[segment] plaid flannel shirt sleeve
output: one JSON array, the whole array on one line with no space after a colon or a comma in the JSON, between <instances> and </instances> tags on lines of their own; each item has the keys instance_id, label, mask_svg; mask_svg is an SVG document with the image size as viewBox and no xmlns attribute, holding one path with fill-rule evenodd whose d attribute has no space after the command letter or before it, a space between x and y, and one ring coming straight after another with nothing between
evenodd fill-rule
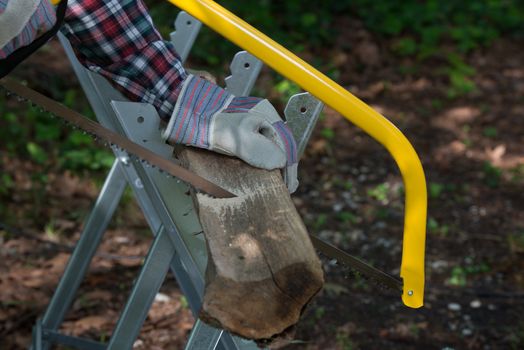
<instances>
[{"instance_id":1,"label":"plaid flannel shirt sleeve","mask_svg":"<svg viewBox=\"0 0 524 350\"><path fill-rule=\"evenodd\" d=\"M142 0L70 0L63 31L70 41L81 63L89 69L106 77L130 100L149 103L155 106L161 118L166 121L171 117L183 81L187 76L178 55L170 42L163 41L152 20Z\"/></svg>"}]
</instances>

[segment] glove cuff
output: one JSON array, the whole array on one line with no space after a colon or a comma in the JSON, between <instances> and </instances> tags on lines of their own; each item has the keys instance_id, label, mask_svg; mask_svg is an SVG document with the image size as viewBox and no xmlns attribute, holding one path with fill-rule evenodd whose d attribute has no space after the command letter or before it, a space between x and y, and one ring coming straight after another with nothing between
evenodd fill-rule
<instances>
[{"instance_id":1,"label":"glove cuff","mask_svg":"<svg viewBox=\"0 0 524 350\"><path fill-rule=\"evenodd\" d=\"M275 129L279 135L284 149L287 155L287 166L290 166L298 162L297 151L297 147L296 142L291 131L283 121L278 121L271 124Z\"/></svg>"},{"instance_id":2,"label":"glove cuff","mask_svg":"<svg viewBox=\"0 0 524 350\"><path fill-rule=\"evenodd\" d=\"M190 74L184 81L172 115L167 127L163 133L163 137L169 144L185 144L207 149L210 149L210 136L211 124L214 116L222 111L232 100L234 96L226 91L222 88L204 79Z\"/></svg>"},{"instance_id":3,"label":"glove cuff","mask_svg":"<svg viewBox=\"0 0 524 350\"><path fill-rule=\"evenodd\" d=\"M256 97L242 96L234 97L224 110L221 112L226 113L248 113L262 101L264 101L263 99Z\"/></svg>"},{"instance_id":4,"label":"glove cuff","mask_svg":"<svg viewBox=\"0 0 524 350\"><path fill-rule=\"evenodd\" d=\"M0 32L0 58L4 58L17 49L30 44L36 38L39 30L46 31L51 28L56 21L56 16L53 8L48 0L11 0L8 2L2 1L0 5L0 28L3 28Z\"/></svg>"}]
</instances>

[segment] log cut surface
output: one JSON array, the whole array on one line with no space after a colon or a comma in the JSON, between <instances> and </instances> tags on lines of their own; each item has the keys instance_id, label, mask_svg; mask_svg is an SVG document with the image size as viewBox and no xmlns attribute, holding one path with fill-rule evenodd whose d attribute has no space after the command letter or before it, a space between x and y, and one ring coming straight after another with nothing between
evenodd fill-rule
<instances>
[{"instance_id":1,"label":"log cut surface","mask_svg":"<svg viewBox=\"0 0 524 350\"><path fill-rule=\"evenodd\" d=\"M200 193L193 196L205 235L208 248L208 259L204 300L200 316L204 321L250 339L268 339L280 334L297 323L302 311L307 303L323 286L323 274L321 264L312 245L305 227L294 205L278 170L268 171L254 168L239 160L214 153L192 148L184 148L177 156L188 169L236 194L236 198L218 199Z\"/></svg>"}]
</instances>

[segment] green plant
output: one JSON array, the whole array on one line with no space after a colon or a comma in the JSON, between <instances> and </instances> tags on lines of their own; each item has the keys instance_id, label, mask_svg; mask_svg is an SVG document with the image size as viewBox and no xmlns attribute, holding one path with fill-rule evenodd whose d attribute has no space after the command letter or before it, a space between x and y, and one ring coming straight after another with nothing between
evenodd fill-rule
<instances>
[{"instance_id":1,"label":"green plant","mask_svg":"<svg viewBox=\"0 0 524 350\"><path fill-rule=\"evenodd\" d=\"M20 219L22 215L34 218L34 225L47 225L47 219L44 213L47 203L47 193L49 186L49 179L48 174L70 170L80 175L86 170L91 171L90 176L102 175L102 172L93 174L93 170L108 170L114 158L108 150L98 147L91 138L80 132L64 126L58 119L50 117L47 113L23 103L15 103L1 94L0 99L0 136L2 143L0 150L2 161L11 162L15 159L26 167L30 181L30 186L23 193L25 200L31 201L33 205L26 211L17 211L15 216L10 209L5 198L12 196L11 192L14 187L14 173L4 172L0 175L0 218L8 223ZM78 92L73 89L63 89L59 95L61 102L91 116L92 112L85 110L84 100L78 98ZM52 231L48 225L47 232L54 236ZM54 90L50 84L49 89Z\"/></svg>"},{"instance_id":2,"label":"green plant","mask_svg":"<svg viewBox=\"0 0 524 350\"><path fill-rule=\"evenodd\" d=\"M54 220L51 220L50 222L45 225L44 231L47 237L52 240L55 240L59 234L59 231L56 230Z\"/></svg>"},{"instance_id":3,"label":"green plant","mask_svg":"<svg viewBox=\"0 0 524 350\"><path fill-rule=\"evenodd\" d=\"M380 184L373 188L368 190L367 193L369 196L383 203L383 204L387 204L389 200L388 196L390 187L389 183L385 182L387 183L384 183Z\"/></svg>"},{"instance_id":4,"label":"green plant","mask_svg":"<svg viewBox=\"0 0 524 350\"><path fill-rule=\"evenodd\" d=\"M400 74L405 75L412 75L417 74L420 70L420 66L416 64L400 64L397 69Z\"/></svg>"},{"instance_id":5,"label":"green plant","mask_svg":"<svg viewBox=\"0 0 524 350\"><path fill-rule=\"evenodd\" d=\"M393 51L399 55L404 56L410 56L416 53L417 51L417 44L415 40L411 37L404 37L393 43L392 46Z\"/></svg>"},{"instance_id":6,"label":"green plant","mask_svg":"<svg viewBox=\"0 0 524 350\"><path fill-rule=\"evenodd\" d=\"M462 287L466 285L467 281L467 277L465 272L463 268L459 267L454 267L451 272L451 276L448 280L449 285L458 286Z\"/></svg>"},{"instance_id":7,"label":"green plant","mask_svg":"<svg viewBox=\"0 0 524 350\"><path fill-rule=\"evenodd\" d=\"M461 56L455 53L449 53L447 56L447 60L448 66L442 70L449 77L450 86L448 87L447 94L448 98L454 98L462 96L472 92L476 90L476 85L472 79L476 72L474 68L464 62Z\"/></svg>"},{"instance_id":8,"label":"green plant","mask_svg":"<svg viewBox=\"0 0 524 350\"><path fill-rule=\"evenodd\" d=\"M4 142L4 146L9 154L28 159L43 167L42 172L46 172L57 166L61 168L78 172L85 170L106 170L110 168L114 158L108 150L98 147L90 136L86 135L82 132L65 127L57 120L50 117L46 112L42 112L38 109L24 104L17 105L4 112L5 98L0 96L0 118L5 124L5 128L0 128L0 137ZM62 102L66 105L73 106L77 98L77 91L68 89L64 94Z\"/></svg>"},{"instance_id":9,"label":"green plant","mask_svg":"<svg viewBox=\"0 0 524 350\"><path fill-rule=\"evenodd\" d=\"M320 132L321 136L327 140L332 140L334 139L336 135L334 129L326 127L323 127Z\"/></svg>"},{"instance_id":10,"label":"green plant","mask_svg":"<svg viewBox=\"0 0 524 350\"><path fill-rule=\"evenodd\" d=\"M326 214L322 213L316 217L314 224L313 222L313 229L316 231L320 230L323 226L324 227L327 222L328 217L327 216Z\"/></svg>"},{"instance_id":11,"label":"green plant","mask_svg":"<svg viewBox=\"0 0 524 350\"><path fill-rule=\"evenodd\" d=\"M336 335L336 340L338 345L344 350L353 350L356 348L355 343L351 340L349 335L348 333L343 331L339 331Z\"/></svg>"},{"instance_id":12,"label":"green plant","mask_svg":"<svg viewBox=\"0 0 524 350\"><path fill-rule=\"evenodd\" d=\"M48 153L44 151L42 147L37 144L33 142L27 142L26 147L27 151L31 158L31 159L37 163L42 164L46 163L48 159Z\"/></svg>"},{"instance_id":13,"label":"green plant","mask_svg":"<svg viewBox=\"0 0 524 350\"><path fill-rule=\"evenodd\" d=\"M383 1L352 0L352 9L364 22L369 29L381 35L388 37L404 36L396 52L400 54L415 54L422 59L440 54L442 42L450 43L461 52L467 52L482 45L487 45L502 34L521 36L524 31L521 24L524 20L524 3L516 1L446 1L430 0L426 1L408 0L399 2Z\"/></svg>"},{"instance_id":14,"label":"green plant","mask_svg":"<svg viewBox=\"0 0 524 350\"><path fill-rule=\"evenodd\" d=\"M346 191L349 191L353 189L354 187L354 185L352 181L350 180L346 180L348 181L344 182L343 187Z\"/></svg>"},{"instance_id":15,"label":"green plant","mask_svg":"<svg viewBox=\"0 0 524 350\"><path fill-rule=\"evenodd\" d=\"M189 304L186 297L182 295L181 297L180 295L180 302L181 306L183 309L187 309L189 308Z\"/></svg>"},{"instance_id":16,"label":"green plant","mask_svg":"<svg viewBox=\"0 0 524 350\"><path fill-rule=\"evenodd\" d=\"M338 1L330 0L323 3L320 8L317 4L295 0L290 0L282 2L264 0L256 3L230 0L222 0L220 4L283 45L295 52L300 52L307 48L323 46L332 42L336 39L337 28L332 25L332 15L349 9L350 3L346 1ZM204 26L200 32L191 54L195 61L209 64L211 70L219 70L226 61L228 57L232 57L239 48L214 33L208 28ZM165 1L155 0L145 0L152 16L162 35L166 37L174 30L173 21L178 11L175 7ZM257 10L252 10L255 5Z\"/></svg>"},{"instance_id":17,"label":"green plant","mask_svg":"<svg viewBox=\"0 0 524 350\"><path fill-rule=\"evenodd\" d=\"M482 170L483 172L484 181L489 187L494 188L498 187L500 183L502 175L502 170L488 162L484 162Z\"/></svg>"},{"instance_id":18,"label":"green plant","mask_svg":"<svg viewBox=\"0 0 524 350\"><path fill-rule=\"evenodd\" d=\"M476 90L476 84L466 75L458 71L451 69L449 72L450 86L447 91L447 97L453 99L465 95Z\"/></svg>"},{"instance_id":19,"label":"green plant","mask_svg":"<svg viewBox=\"0 0 524 350\"><path fill-rule=\"evenodd\" d=\"M431 100L431 106L436 110L441 110L444 106L444 104L442 100L437 98L435 98Z\"/></svg>"},{"instance_id":20,"label":"green plant","mask_svg":"<svg viewBox=\"0 0 524 350\"><path fill-rule=\"evenodd\" d=\"M444 185L440 183L430 182L429 185L429 194L430 198L436 199L440 197L443 192L445 187Z\"/></svg>"},{"instance_id":21,"label":"green plant","mask_svg":"<svg viewBox=\"0 0 524 350\"><path fill-rule=\"evenodd\" d=\"M326 312L325 308L321 306L320 306L316 308L315 307L314 317L316 321L320 321L324 316Z\"/></svg>"},{"instance_id":22,"label":"green plant","mask_svg":"<svg viewBox=\"0 0 524 350\"><path fill-rule=\"evenodd\" d=\"M342 211L337 214L337 219L341 221L341 222L345 224L349 223L354 224L358 222L359 220L358 216L350 212L346 211Z\"/></svg>"},{"instance_id":23,"label":"green plant","mask_svg":"<svg viewBox=\"0 0 524 350\"><path fill-rule=\"evenodd\" d=\"M391 216L391 212L389 208L385 207L379 207L374 209L374 215L377 219L381 220L385 220L387 219Z\"/></svg>"},{"instance_id":24,"label":"green plant","mask_svg":"<svg viewBox=\"0 0 524 350\"><path fill-rule=\"evenodd\" d=\"M489 127L485 127L483 130L483 135L490 138L496 138L498 135L498 131L496 127L490 126Z\"/></svg>"},{"instance_id":25,"label":"green plant","mask_svg":"<svg viewBox=\"0 0 524 350\"><path fill-rule=\"evenodd\" d=\"M99 342L104 343L106 343L109 337L110 337L106 332L102 332L99 337Z\"/></svg>"},{"instance_id":26,"label":"green plant","mask_svg":"<svg viewBox=\"0 0 524 350\"><path fill-rule=\"evenodd\" d=\"M489 266L485 263L478 263L480 264L475 264L463 266L456 266L452 269L450 278L447 281L447 283L454 286L458 286L462 287L466 285L469 276L476 275L483 273L489 272L491 270Z\"/></svg>"},{"instance_id":27,"label":"green plant","mask_svg":"<svg viewBox=\"0 0 524 350\"><path fill-rule=\"evenodd\" d=\"M408 327L410 333L414 338L418 338L420 336L421 330L420 324L414 323L410 323L409 322Z\"/></svg>"},{"instance_id":28,"label":"green plant","mask_svg":"<svg viewBox=\"0 0 524 350\"><path fill-rule=\"evenodd\" d=\"M510 169L511 176L511 180L515 182L518 182L524 180L524 164L520 164Z\"/></svg>"},{"instance_id":29,"label":"green plant","mask_svg":"<svg viewBox=\"0 0 524 350\"><path fill-rule=\"evenodd\" d=\"M514 350L522 349L524 346L524 321L519 321L520 325L514 328L509 335L509 340L511 349Z\"/></svg>"},{"instance_id":30,"label":"green plant","mask_svg":"<svg viewBox=\"0 0 524 350\"><path fill-rule=\"evenodd\" d=\"M443 237L447 236L448 232L449 234L449 229L450 229L448 225L442 225L438 223L436 219L435 219L431 217L428 220L427 225L427 229L429 232L437 234Z\"/></svg>"},{"instance_id":31,"label":"green plant","mask_svg":"<svg viewBox=\"0 0 524 350\"><path fill-rule=\"evenodd\" d=\"M283 79L275 85L275 89L279 92L283 101L283 102L287 102L291 96L295 95L301 91L299 86L293 82L286 79Z\"/></svg>"},{"instance_id":32,"label":"green plant","mask_svg":"<svg viewBox=\"0 0 524 350\"><path fill-rule=\"evenodd\" d=\"M509 248L511 252L518 252L516 253L524 252L524 231L521 231L516 233L510 234L507 237Z\"/></svg>"},{"instance_id":33,"label":"green plant","mask_svg":"<svg viewBox=\"0 0 524 350\"><path fill-rule=\"evenodd\" d=\"M0 175L0 195L4 195L8 193L9 190L13 187L14 183L13 179L9 174L5 173L4 173Z\"/></svg>"}]
</instances>

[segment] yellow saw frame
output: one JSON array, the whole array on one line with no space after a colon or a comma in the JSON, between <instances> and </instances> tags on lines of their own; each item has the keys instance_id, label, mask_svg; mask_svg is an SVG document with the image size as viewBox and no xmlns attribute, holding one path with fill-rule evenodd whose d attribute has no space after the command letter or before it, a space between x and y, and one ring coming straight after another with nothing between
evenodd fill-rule
<instances>
[{"instance_id":1,"label":"yellow saw frame","mask_svg":"<svg viewBox=\"0 0 524 350\"><path fill-rule=\"evenodd\" d=\"M403 280L402 302L408 307L417 308L423 306L424 290L424 269L427 210L427 191L425 177L421 162L413 147L404 135L391 122L368 105L300 58L226 9L211 0L167 0L187 12L233 43L246 50L288 79L296 83L301 87L338 112L348 120L359 127L385 147L397 163L403 178L405 189L405 217L403 239L403 248L400 275ZM54 5L61 0L51 0Z\"/></svg>"},{"instance_id":2,"label":"yellow saw frame","mask_svg":"<svg viewBox=\"0 0 524 350\"><path fill-rule=\"evenodd\" d=\"M187 12L233 43L246 50L288 79L296 83L301 87L338 112L384 146L394 158L402 175L405 188L405 217L403 239L403 249L400 275L403 280L403 289L402 300L406 306L417 308L423 306L424 288L424 269L427 208L427 193L425 177L421 162L413 147L404 135L386 118L329 78L276 42L213 1L209 0L167 0Z\"/></svg>"}]
</instances>

